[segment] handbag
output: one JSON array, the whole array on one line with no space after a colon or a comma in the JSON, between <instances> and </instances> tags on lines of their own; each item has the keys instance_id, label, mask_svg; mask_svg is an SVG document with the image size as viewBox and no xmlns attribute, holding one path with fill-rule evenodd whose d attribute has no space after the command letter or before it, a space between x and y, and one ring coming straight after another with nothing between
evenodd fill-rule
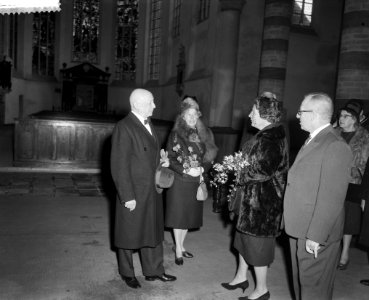
<instances>
[{"instance_id":1,"label":"handbag","mask_svg":"<svg viewBox=\"0 0 369 300\"><path fill-rule=\"evenodd\" d=\"M200 175L200 182L197 190L196 199L199 201L205 201L208 197L208 193L207 189L206 184L203 179L203 177L204 176Z\"/></svg>"}]
</instances>

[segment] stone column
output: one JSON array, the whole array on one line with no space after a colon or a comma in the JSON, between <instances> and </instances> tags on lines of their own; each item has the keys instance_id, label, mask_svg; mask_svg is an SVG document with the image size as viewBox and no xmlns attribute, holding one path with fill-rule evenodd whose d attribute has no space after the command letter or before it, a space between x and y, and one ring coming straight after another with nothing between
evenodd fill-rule
<instances>
[{"instance_id":1,"label":"stone column","mask_svg":"<svg viewBox=\"0 0 369 300\"><path fill-rule=\"evenodd\" d=\"M289 0L266 0L265 3L264 28L263 33L262 48L259 79L259 94L264 91L269 91L275 93L278 99L283 100L287 62L289 36L291 23L292 5L293 1Z\"/></svg>"},{"instance_id":2,"label":"stone column","mask_svg":"<svg viewBox=\"0 0 369 300\"><path fill-rule=\"evenodd\" d=\"M240 13L245 2L245 0L219 0L220 10L219 22L217 28L217 41L215 57L215 63L213 69L212 94L212 102L210 114L210 120L209 124L212 126L232 127L233 106L236 70L238 47L239 33Z\"/></svg>"},{"instance_id":3,"label":"stone column","mask_svg":"<svg viewBox=\"0 0 369 300\"><path fill-rule=\"evenodd\" d=\"M336 103L337 107L341 107L348 99L354 98L363 100L363 104L369 108L369 0L346 0L345 3L342 28L338 72L336 92Z\"/></svg>"}]
</instances>

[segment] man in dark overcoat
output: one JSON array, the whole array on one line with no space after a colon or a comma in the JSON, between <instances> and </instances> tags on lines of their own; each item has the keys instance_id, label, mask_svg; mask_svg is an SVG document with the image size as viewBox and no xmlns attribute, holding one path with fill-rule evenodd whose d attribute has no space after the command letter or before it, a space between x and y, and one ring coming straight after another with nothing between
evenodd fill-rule
<instances>
[{"instance_id":1,"label":"man in dark overcoat","mask_svg":"<svg viewBox=\"0 0 369 300\"><path fill-rule=\"evenodd\" d=\"M123 279L130 288L137 288L141 286L134 273L132 251L138 249L140 253L142 269L143 274L148 281L159 280L166 282L175 280L175 277L164 273L163 260L163 241L164 237L163 210L162 196L157 192L155 184L155 172L159 162L159 142L153 126L148 118L151 117L155 107L153 95L149 91L142 89L135 89L130 96L131 112L116 125L112 135L111 168L112 177L117 190L115 220L114 244L118 249L118 258L119 272Z\"/></svg>"},{"instance_id":2,"label":"man in dark overcoat","mask_svg":"<svg viewBox=\"0 0 369 300\"><path fill-rule=\"evenodd\" d=\"M346 142L336 134L330 123L333 112L333 103L328 95L321 93L315 93L306 95L297 114L302 129L310 133L310 137L300 150L288 173L288 177L284 200L284 217L285 231L289 236L293 274L294 288L296 299L332 299L333 286L336 268L338 262L344 222L344 203L350 176L352 161L352 153Z\"/></svg>"}]
</instances>

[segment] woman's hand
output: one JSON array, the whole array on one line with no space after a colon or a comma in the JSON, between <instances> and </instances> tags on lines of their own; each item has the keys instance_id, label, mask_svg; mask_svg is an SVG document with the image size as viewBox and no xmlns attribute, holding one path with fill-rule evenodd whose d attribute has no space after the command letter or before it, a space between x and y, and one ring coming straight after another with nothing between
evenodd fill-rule
<instances>
[{"instance_id":1,"label":"woman's hand","mask_svg":"<svg viewBox=\"0 0 369 300\"><path fill-rule=\"evenodd\" d=\"M163 149L161 149L160 152L160 157L161 155L160 161L160 165L161 163L162 167L169 167L170 164L168 156L168 152Z\"/></svg>"},{"instance_id":2,"label":"woman's hand","mask_svg":"<svg viewBox=\"0 0 369 300\"><path fill-rule=\"evenodd\" d=\"M193 177L197 177L201 175L204 169L201 167L197 167L195 168L190 168L187 172L185 171L183 172Z\"/></svg>"}]
</instances>

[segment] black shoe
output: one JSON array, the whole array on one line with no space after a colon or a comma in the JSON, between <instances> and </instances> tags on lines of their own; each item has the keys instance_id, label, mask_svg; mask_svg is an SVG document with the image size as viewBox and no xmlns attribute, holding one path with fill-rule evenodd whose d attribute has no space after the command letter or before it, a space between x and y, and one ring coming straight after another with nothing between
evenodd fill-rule
<instances>
[{"instance_id":1,"label":"black shoe","mask_svg":"<svg viewBox=\"0 0 369 300\"><path fill-rule=\"evenodd\" d=\"M130 277L122 276L123 281L130 287L136 289L141 287L140 283L139 282L136 277Z\"/></svg>"},{"instance_id":2,"label":"black shoe","mask_svg":"<svg viewBox=\"0 0 369 300\"><path fill-rule=\"evenodd\" d=\"M179 265L183 265L183 257L177 257L176 253L176 249L174 245L172 248L172 249L175 254L175 264Z\"/></svg>"},{"instance_id":3,"label":"black shoe","mask_svg":"<svg viewBox=\"0 0 369 300\"><path fill-rule=\"evenodd\" d=\"M365 280L360 280L360 283L364 285L369 286L369 279L363 279Z\"/></svg>"},{"instance_id":4,"label":"black shoe","mask_svg":"<svg viewBox=\"0 0 369 300\"><path fill-rule=\"evenodd\" d=\"M175 264L179 265L183 265L184 260L183 259L182 257L179 258L175 257Z\"/></svg>"},{"instance_id":5,"label":"black shoe","mask_svg":"<svg viewBox=\"0 0 369 300\"><path fill-rule=\"evenodd\" d=\"M189 258L193 258L194 257L193 254L187 251L183 251L182 253L183 257Z\"/></svg>"},{"instance_id":6,"label":"black shoe","mask_svg":"<svg viewBox=\"0 0 369 300\"><path fill-rule=\"evenodd\" d=\"M146 276L145 275L145 280L150 281L160 280L164 282L176 281L174 280L178 279L174 276L167 274L163 273L162 275Z\"/></svg>"},{"instance_id":7,"label":"black shoe","mask_svg":"<svg viewBox=\"0 0 369 300\"><path fill-rule=\"evenodd\" d=\"M229 283L221 283L221 284L225 289L230 290L234 290L238 288L240 288L244 291L243 292L249 287L249 283L248 280L246 280L244 281L234 285L230 285Z\"/></svg>"},{"instance_id":8,"label":"black shoe","mask_svg":"<svg viewBox=\"0 0 369 300\"><path fill-rule=\"evenodd\" d=\"M270 293L269 291L265 293L257 298L255 298L251 299L246 296L247 297L240 297L237 299L242 300L268 300L270 297Z\"/></svg>"},{"instance_id":9,"label":"black shoe","mask_svg":"<svg viewBox=\"0 0 369 300\"><path fill-rule=\"evenodd\" d=\"M339 263L337 267L338 270L346 270L348 266L349 262L349 260L345 263Z\"/></svg>"}]
</instances>

